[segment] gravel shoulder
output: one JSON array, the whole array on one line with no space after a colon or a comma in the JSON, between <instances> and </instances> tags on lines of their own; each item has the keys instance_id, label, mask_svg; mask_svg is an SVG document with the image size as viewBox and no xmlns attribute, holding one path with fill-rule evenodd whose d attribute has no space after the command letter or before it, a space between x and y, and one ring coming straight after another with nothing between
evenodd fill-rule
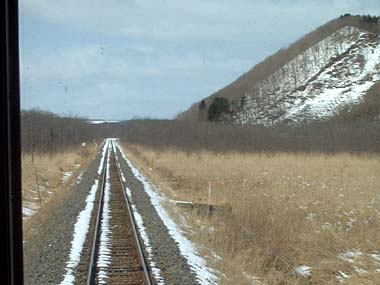
<instances>
[{"instance_id":1,"label":"gravel shoulder","mask_svg":"<svg viewBox=\"0 0 380 285\"><path fill-rule=\"evenodd\" d=\"M186 258L181 254L177 244L168 231L165 225L159 216L155 208L151 203L151 199L145 191L143 185L133 174L131 169L123 159L120 159L120 165L126 179L126 186L131 190L132 200L138 212L141 216L149 239L153 255L151 262L153 262L160 271L160 275L164 280L165 284L200 284L197 280L196 275L188 264ZM118 149L118 156L122 158L122 156Z\"/></svg>"},{"instance_id":2,"label":"gravel shoulder","mask_svg":"<svg viewBox=\"0 0 380 285\"><path fill-rule=\"evenodd\" d=\"M84 208L86 204L86 198L96 178L101 154L101 149L92 159L83 165L82 180L77 185L75 176L73 176L69 187L58 192L56 196L43 208L24 224L24 258L25 284L57 284L61 282L66 271L66 263L69 259L70 250L77 216ZM163 279L157 280L155 284L200 284L196 274L186 259L181 253L178 245L170 233L151 202L149 195L145 192L143 183L135 177L125 160L120 159L120 165L126 180L125 184L129 188L134 207L141 216L149 243L150 258L149 263L159 270L159 276ZM118 149L118 157L122 157ZM144 256L148 256L147 251Z\"/></svg>"},{"instance_id":3,"label":"gravel shoulder","mask_svg":"<svg viewBox=\"0 0 380 285\"><path fill-rule=\"evenodd\" d=\"M81 182L76 184L76 177L72 177L72 182L68 188L63 190L56 194L50 202L30 219L24 223L24 264L25 284L37 284L41 285L48 284L58 284L62 279L65 272L65 266L70 252L71 242L78 213L85 207L85 200L97 175L97 168L99 164L100 154L99 151L93 159L83 165L83 173Z\"/></svg>"}]
</instances>

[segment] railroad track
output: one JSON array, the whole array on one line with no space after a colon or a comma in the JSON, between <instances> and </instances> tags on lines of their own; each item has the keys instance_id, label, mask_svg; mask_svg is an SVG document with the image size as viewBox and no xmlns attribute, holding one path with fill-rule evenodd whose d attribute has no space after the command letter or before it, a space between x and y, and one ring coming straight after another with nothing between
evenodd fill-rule
<instances>
[{"instance_id":1,"label":"railroad track","mask_svg":"<svg viewBox=\"0 0 380 285\"><path fill-rule=\"evenodd\" d=\"M121 172L118 166L115 150L114 143L111 139L107 152L107 158L104 164L103 175L100 195L99 195L94 232L92 239L89 262L86 280L86 285L95 284L141 284L148 285L152 284L148 267L146 262L138 233L137 228L121 176Z\"/></svg>"}]
</instances>

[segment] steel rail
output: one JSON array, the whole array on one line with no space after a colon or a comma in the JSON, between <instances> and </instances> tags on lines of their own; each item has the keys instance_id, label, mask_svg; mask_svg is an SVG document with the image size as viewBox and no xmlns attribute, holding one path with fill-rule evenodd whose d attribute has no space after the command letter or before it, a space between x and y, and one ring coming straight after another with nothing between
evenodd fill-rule
<instances>
[{"instance_id":1,"label":"steel rail","mask_svg":"<svg viewBox=\"0 0 380 285\"><path fill-rule=\"evenodd\" d=\"M151 278L148 265L143 252L142 245L133 214L122 178L121 172L118 161L117 150L114 144L113 140L110 140L108 145L107 150L105 157L105 162L103 168L101 190L99 197L98 209L96 218L95 233L92 241L91 250L90 260L87 275L86 281L86 285L92 285L96 283L97 260L98 256L100 242L101 226L101 221L103 210L104 201L103 200L106 181L107 169L107 165L108 155L112 155L108 152L114 152L114 160L118 174L119 181L126 205L127 209L134 240L138 255L138 259L141 267L144 279L146 285L153 285Z\"/></svg>"},{"instance_id":2,"label":"steel rail","mask_svg":"<svg viewBox=\"0 0 380 285\"><path fill-rule=\"evenodd\" d=\"M90 260L87 275L86 281L86 285L91 285L95 283L96 272L97 264L97 259L99 248L99 240L100 232L101 220L103 209L103 204L104 204L103 200L104 192L106 181L107 163L109 152L109 144L108 144L106 153L104 158L103 165L102 179L101 190L99 197L99 203L96 219L95 232L92 243L91 250Z\"/></svg>"},{"instance_id":3,"label":"steel rail","mask_svg":"<svg viewBox=\"0 0 380 285\"><path fill-rule=\"evenodd\" d=\"M122 179L121 172L118 162L119 159L117 155L117 149L114 145L114 141L112 140L111 139L112 148L114 151L114 159L115 163L118 173L120 184L121 185L129 215L136 245L136 246L138 250L138 255L143 271L146 283L146 285L152 285L152 282L148 267L147 262L143 253L142 244L137 230L136 223L129 200L125 186Z\"/></svg>"}]
</instances>

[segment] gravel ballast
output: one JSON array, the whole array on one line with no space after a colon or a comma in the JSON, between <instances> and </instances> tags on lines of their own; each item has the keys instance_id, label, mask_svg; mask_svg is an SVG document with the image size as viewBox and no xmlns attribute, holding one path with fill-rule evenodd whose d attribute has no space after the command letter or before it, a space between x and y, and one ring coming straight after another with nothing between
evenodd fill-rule
<instances>
[{"instance_id":1,"label":"gravel ballast","mask_svg":"<svg viewBox=\"0 0 380 285\"><path fill-rule=\"evenodd\" d=\"M83 171L81 182L76 185L76 177L72 178L72 188L56 196L46 207L42 209L30 220L25 228L24 257L25 284L59 284L65 275L74 233L74 225L76 224L78 215L86 206L86 199L95 180L98 176L98 171L101 154L101 149L93 160L88 163L87 169ZM199 279L186 258L182 255L176 240L172 237L157 211L151 202L151 197L145 192L143 183L136 178L132 170L124 159L119 159L120 164L125 180L125 184L131 197L134 210L137 211L143 223L145 237L150 243L145 245L149 247L149 253L145 249L145 255L154 272L153 276L159 277L155 284L200 284ZM80 275L81 268L77 268L75 275ZM123 157L118 149L117 150L119 158ZM79 283L85 281L80 277Z\"/></svg>"},{"instance_id":2,"label":"gravel ballast","mask_svg":"<svg viewBox=\"0 0 380 285\"><path fill-rule=\"evenodd\" d=\"M196 275L193 270L189 266L185 257L181 255L178 245L169 233L167 228L159 216L156 210L152 204L149 196L144 190L144 186L134 175L131 169L127 164L125 160L120 159L120 165L126 179L126 186L131 190L132 200L138 212L141 216L149 239L153 255L152 260L160 271L160 275L164 280L165 284L200 284L197 280ZM118 149L118 158L123 157Z\"/></svg>"},{"instance_id":3,"label":"gravel ballast","mask_svg":"<svg viewBox=\"0 0 380 285\"><path fill-rule=\"evenodd\" d=\"M48 205L37 213L29 220L24 233L24 276L25 284L32 284L30 285L58 284L62 281L65 271L66 264L70 251L74 228L78 214L85 206L85 200L96 177L100 158L99 152L94 159L88 163L87 169L84 170L80 183L76 185L76 179L73 177L73 184L69 190L61 195L56 195Z\"/></svg>"}]
</instances>

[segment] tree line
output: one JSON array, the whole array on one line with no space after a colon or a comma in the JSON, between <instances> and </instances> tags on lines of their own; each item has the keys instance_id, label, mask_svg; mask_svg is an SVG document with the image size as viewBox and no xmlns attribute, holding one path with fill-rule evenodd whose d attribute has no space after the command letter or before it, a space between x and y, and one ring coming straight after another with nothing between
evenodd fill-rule
<instances>
[{"instance_id":1,"label":"tree line","mask_svg":"<svg viewBox=\"0 0 380 285\"><path fill-rule=\"evenodd\" d=\"M49 153L51 156L58 152L63 152L70 149L78 147L81 143L98 141L98 143L112 132L111 126L105 124L101 125L97 125L89 124L86 119L73 116L62 117L50 112L37 109L33 109L29 110L21 110L21 137L22 153Z\"/></svg>"},{"instance_id":2,"label":"tree line","mask_svg":"<svg viewBox=\"0 0 380 285\"><path fill-rule=\"evenodd\" d=\"M306 152L337 153L341 152L358 153L380 153L380 121L356 118L355 120L335 120L327 122L322 122L298 126L291 126L281 125L270 127L247 125L241 126L222 123L206 122L194 122L174 120L137 120L129 121L123 128L122 138L130 143L143 145L157 149L164 148L176 148L189 152L205 150L217 152Z\"/></svg>"},{"instance_id":3,"label":"tree line","mask_svg":"<svg viewBox=\"0 0 380 285\"><path fill-rule=\"evenodd\" d=\"M49 112L38 110L22 111L21 121L22 129L22 153L46 153L52 156L57 153L77 148L82 142L100 144L105 137L118 137L130 143L148 146L156 149L174 147L188 152L206 150L217 152L311 152L334 153L342 152L359 153L380 153L380 126L378 93L375 88L373 95L367 103L368 108L361 107L353 108L348 112L343 110L341 115L327 122L319 122L297 126L278 125L270 127L247 125L243 126L233 125L221 122L201 122L174 120L157 120L145 119L135 120L114 124L89 124L86 119L75 117L61 117Z\"/></svg>"}]
</instances>

